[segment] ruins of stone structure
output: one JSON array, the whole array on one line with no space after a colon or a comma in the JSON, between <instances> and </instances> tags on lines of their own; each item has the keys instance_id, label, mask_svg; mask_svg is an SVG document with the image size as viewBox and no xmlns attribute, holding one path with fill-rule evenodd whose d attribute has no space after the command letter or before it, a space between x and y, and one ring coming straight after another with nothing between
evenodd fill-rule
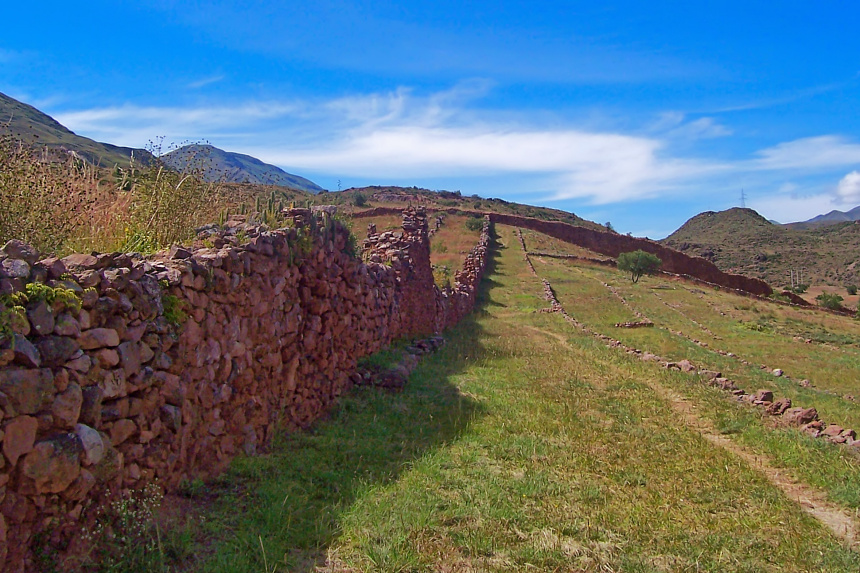
<instances>
[{"instance_id":1,"label":"ruins of stone structure","mask_svg":"<svg viewBox=\"0 0 860 573\"><path fill-rule=\"evenodd\" d=\"M489 250L489 222L485 223L480 242L469 255L452 288L440 291L433 282L425 213L406 209L402 232L371 236L366 244L365 263L350 252L349 232L324 210L291 209L292 227L273 231L232 220L225 229L210 225L203 231L211 248L175 248L150 258L134 254L75 255L41 260L29 246L13 240L0 253L0 293L15 296L24 313L0 307L9 330L0 342L0 558L5 571L34 570L31 542L40 533L57 547L76 544L78 533L108 501L155 483L169 491L185 480L210 477L223 469L236 454L253 454L278 429L307 427L352 385L357 361L399 338L432 335L456 323L472 309Z\"/></svg>"}]
</instances>

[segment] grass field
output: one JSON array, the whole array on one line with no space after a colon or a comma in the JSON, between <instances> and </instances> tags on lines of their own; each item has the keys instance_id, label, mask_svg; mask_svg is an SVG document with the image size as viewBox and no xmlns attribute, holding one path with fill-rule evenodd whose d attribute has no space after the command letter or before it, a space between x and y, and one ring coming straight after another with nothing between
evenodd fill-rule
<instances>
[{"instance_id":1,"label":"grass field","mask_svg":"<svg viewBox=\"0 0 860 573\"><path fill-rule=\"evenodd\" d=\"M759 466L706 438L689 416L696 415L734 443L826 492L844 508L856 508L860 481L857 461L840 448L771 426L753 407L736 403L691 376L634 359L577 330L558 314L535 312L547 306L541 282L527 268L513 229L500 226L495 258L483 286L480 309L446 335L449 344L422 362L401 394L363 388L342 399L335 410L310 431L280 436L267 455L236 460L230 471L215 482L188 489L186 498L205 524L174 568L198 571L858 571L860 556L771 481ZM579 320L634 345L721 368L732 368L732 361L659 328L664 321L705 341L707 334L651 294L652 278L628 288L615 273L548 259L534 262L539 274L550 279L562 304ZM725 308L741 317L748 300L708 292L713 298L694 319L724 318L703 323L729 345L732 324L715 309ZM658 324L658 328L620 331L611 325L632 315L600 282L613 282L624 297ZM660 289L659 295L691 317L698 295L676 285L676 290ZM732 375L745 384L781 384L747 368L748 378ZM696 404L693 414L679 417L672 394ZM807 388L796 395L819 404L825 395ZM794 348L787 346L763 357L777 359ZM833 395L849 416L853 403ZM759 333L742 329L737 343Z\"/></svg>"}]
</instances>

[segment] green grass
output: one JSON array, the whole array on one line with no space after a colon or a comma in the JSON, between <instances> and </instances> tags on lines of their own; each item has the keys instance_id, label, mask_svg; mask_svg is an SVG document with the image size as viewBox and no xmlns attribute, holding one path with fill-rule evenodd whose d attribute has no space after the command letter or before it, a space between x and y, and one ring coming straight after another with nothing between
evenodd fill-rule
<instances>
[{"instance_id":1,"label":"green grass","mask_svg":"<svg viewBox=\"0 0 860 573\"><path fill-rule=\"evenodd\" d=\"M860 559L751 467L680 423L644 381L649 379L703 398L707 415L722 416L724 428L757 445L756 431L775 437L752 414L685 376L642 363L584 336L556 315L533 312L544 306L541 283L528 272L511 229L500 228L502 247L485 284L481 309L448 334L449 344L423 361L402 393L392 394L364 387L343 398L331 415L307 432L280 435L267 455L236 460L228 473L206 489L218 494L206 510L205 544L196 571L307 571L322 565L333 571L563 571L857 571ZM580 315L594 302L583 298Z\"/></svg>"},{"instance_id":2,"label":"green grass","mask_svg":"<svg viewBox=\"0 0 860 573\"><path fill-rule=\"evenodd\" d=\"M557 261L542 261L542 268L555 289L559 300L572 315L594 329L619 339L631 346L658 354L672 360L690 359L697 366L721 371L749 393L761 388L773 390L776 395L790 397L795 405L815 406L825 421L851 427L860 427L860 405L829 392L836 388L855 391L860 366L853 354L799 342L778 333L759 332L736 327L739 315L751 321L763 313L775 320L781 320L782 307L715 292L692 292L677 284L674 290L662 288L657 291L664 300L679 307L683 314L673 311L652 294L651 286L673 286L660 278L643 279L643 284L634 286L612 270ZM826 491L832 501L852 510L860 509L860 460L848 449L810 438L794 430L774 428L757 409L728 400L725 393L705 386L695 377L678 374L665 379L667 386L690 398L700 406L699 412L712 420L718 429L772 460L778 466L788 468L799 478ZM612 328L603 317L625 308L599 281L612 283L632 305L661 326L681 331L720 348L736 352L751 360L762 360L774 366L797 367L801 372L812 370L817 360L819 368L814 379L819 388L805 388L770 373L701 347L660 328L631 330ZM849 332L856 327L851 318L827 317L828 328ZM713 308L731 305L734 316L721 317ZM685 317L692 317L722 338L715 339ZM810 317L810 329L822 318L813 313ZM711 298L713 307L697 297ZM601 296L598 287L606 293Z\"/></svg>"}]
</instances>

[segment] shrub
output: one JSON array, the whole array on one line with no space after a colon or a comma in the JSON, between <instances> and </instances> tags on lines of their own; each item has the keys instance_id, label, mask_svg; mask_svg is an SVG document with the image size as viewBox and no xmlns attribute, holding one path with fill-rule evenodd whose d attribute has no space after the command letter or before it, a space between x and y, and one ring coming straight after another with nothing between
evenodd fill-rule
<instances>
[{"instance_id":1,"label":"shrub","mask_svg":"<svg viewBox=\"0 0 860 573\"><path fill-rule=\"evenodd\" d=\"M846 288L847 293L852 296L857 294L859 288L855 285L848 285Z\"/></svg>"},{"instance_id":2,"label":"shrub","mask_svg":"<svg viewBox=\"0 0 860 573\"><path fill-rule=\"evenodd\" d=\"M354 194L353 201L354 206L359 207L363 207L367 204L367 200L365 196L357 190Z\"/></svg>"},{"instance_id":3,"label":"shrub","mask_svg":"<svg viewBox=\"0 0 860 573\"><path fill-rule=\"evenodd\" d=\"M470 217L470 218L466 220L465 225L468 230L473 231L480 231L483 227L484 220L481 218Z\"/></svg>"},{"instance_id":4,"label":"shrub","mask_svg":"<svg viewBox=\"0 0 860 573\"><path fill-rule=\"evenodd\" d=\"M806 292L810 285L806 284L799 284L790 289L796 294L801 294L805 292Z\"/></svg>"},{"instance_id":5,"label":"shrub","mask_svg":"<svg viewBox=\"0 0 860 573\"><path fill-rule=\"evenodd\" d=\"M818 295L816 298L820 306L830 309L837 310L841 308L841 304L844 299L839 295L825 292Z\"/></svg>"},{"instance_id":6,"label":"shrub","mask_svg":"<svg viewBox=\"0 0 860 573\"><path fill-rule=\"evenodd\" d=\"M659 268L662 263L661 259L654 255L641 250L636 250L638 251L622 253L617 257L617 266L620 271L630 273L631 279L633 283L637 283L639 279L645 274L652 274Z\"/></svg>"}]
</instances>

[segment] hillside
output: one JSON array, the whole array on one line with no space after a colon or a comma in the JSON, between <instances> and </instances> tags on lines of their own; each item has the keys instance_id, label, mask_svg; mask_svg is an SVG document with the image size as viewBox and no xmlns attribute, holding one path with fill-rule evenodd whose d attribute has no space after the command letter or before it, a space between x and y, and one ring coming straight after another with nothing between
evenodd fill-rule
<instances>
[{"instance_id":1,"label":"hillside","mask_svg":"<svg viewBox=\"0 0 860 573\"><path fill-rule=\"evenodd\" d=\"M31 106L0 93L0 124L13 136L27 143L45 146L51 150L61 153L72 151L92 163L106 167L128 164L132 153L137 159L144 160L151 155L143 149L126 148L99 142L77 135L48 115Z\"/></svg>"},{"instance_id":2,"label":"hillside","mask_svg":"<svg viewBox=\"0 0 860 573\"><path fill-rule=\"evenodd\" d=\"M351 188L338 192L326 192L313 197L312 202L316 204L332 204L340 206L344 212L349 213L379 207L403 208L410 204L423 206L430 209L443 209L458 208L463 210L489 212L525 216L550 221L558 221L595 230L607 230L604 226L582 218L573 213L558 209L514 203L498 198L483 198L476 194L464 196L458 191L434 190L415 187L380 186L367 186L369 187Z\"/></svg>"},{"instance_id":3,"label":"hillside","mask_svg":"<svg viewBox=\"0 0 860 573\"><path fill-rule=\"evenodd\" d=\"M265 163L258 159L247 155L226 151L210 145L189 144L160 157L165 164L174 169L181 171L190 169L199 173L204 180L211 182L244 183L284 186L312 193L318 193L324 191L321 187L305 178L288 173L278 167Z\"/></svg>"},{"instance_id":4,"label":"hillside","mask_svg":"<svg viewBox=\"0 0 860 573\"><path fill-rule=\"evenodd\" d=\"M752 209L733 208L722 212L704 212L692 218L676 231L661 242L680 251L709 259L724 271L760 278L776 286L789 285L789 270L803 270L803 283L813 284L846 285L860 281L860 275L855 267L857 255L860 250L860 226L850 221L805 229L772 224Z\"/></svg>"}]
</instances>

